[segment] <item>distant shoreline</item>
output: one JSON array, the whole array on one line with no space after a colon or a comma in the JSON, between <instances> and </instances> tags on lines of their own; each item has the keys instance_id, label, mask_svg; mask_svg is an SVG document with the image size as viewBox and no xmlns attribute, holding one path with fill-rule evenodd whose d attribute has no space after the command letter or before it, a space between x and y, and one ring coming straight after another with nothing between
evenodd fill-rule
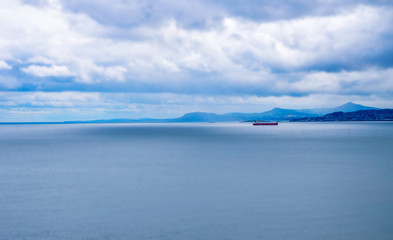
<instances>
[{"instance_id":1,"label":"distant shoreline","mask_svg":"<svg viewBox=\"0 0 393 240\"><path fill-rule=\"evenodd\" d=\"M224 122L0 122L0 125L62 125L85 124L186 124L203 123L209 124L232 123L238 123L251 124L254 122L246 121L226 121ZM276 121L282 123L344 123L355 122L359 123L364 122L393 122L393 118L392 120L326 120L310 121L312 120L304 121Z\"/></svg>"},{"instance_id":2,"label":"distant shoreline","mask_svg":"<svg viewBox=\"0 0 393 240\"><path fill-rule=\"evenodd\" d=\"M240 122L252 122L256 121L265 122L277 121L282 122L322 122L345 121L393 121L393 109L378 109L351 103L348 103L332 109L324 109L323 111L328 113L322 113L320 109L305 109L301 110L274 108L272 110L260 113L231 113L221 114L201 112L197 112L187 113L180 117L175 118L159 119L150 118L130 119L125 118L113 119L82 120L68 121L44 122L46 121L30 122L0 122L0 124L74 124L97 123L152 123L156 124L161 123L207 123Z\"/></svg>"},{"instance_id":3,"label":"distant shoreline","mask_svg":"<svg viewBox=\"0 0 393 240\"><path fill-rule=\"evenodd\" d=\"M393 109L381 109L379 110L361 110L353 112L335 112L327 114L323 116L317 117L310 117L295 119L291 120L291 122L324 122L347 121L393 121Z\"/></svg>"}]
</instances>

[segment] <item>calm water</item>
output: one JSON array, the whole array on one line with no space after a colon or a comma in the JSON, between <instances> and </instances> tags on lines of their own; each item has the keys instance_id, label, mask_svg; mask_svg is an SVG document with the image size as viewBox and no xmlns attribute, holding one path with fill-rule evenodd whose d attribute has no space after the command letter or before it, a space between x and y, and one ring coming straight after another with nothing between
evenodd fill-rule
<instances>
[{"instance_id":1,"label":"calm water","mask_svg":"<svg viewBox=\"0 0 393 240\"><path fill-rule=\"evenodd\" d=\"M393 239L393 123L283 123L278 126L264 126L254 127L245 123L222 124L109 124L41 125L0 125L0 239L177 239L181 240L198 239L209 240L300 239L368 239Z\"/></svg>"}]
</instances>

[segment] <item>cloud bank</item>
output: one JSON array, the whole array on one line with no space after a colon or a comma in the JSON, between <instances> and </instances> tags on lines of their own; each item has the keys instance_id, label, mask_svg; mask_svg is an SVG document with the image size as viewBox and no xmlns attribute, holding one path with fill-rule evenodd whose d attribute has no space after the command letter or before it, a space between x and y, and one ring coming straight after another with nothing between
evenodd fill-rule
<instances>
[{"instance_id":1,"label":"cloud bank","mask_svg":"<svg viewBox=\"0 0 393 240\"><path fill-rule=\"evenodd\" d=\"M0 99L3 103L0 118L6 120L13 117L23 118L23 111L46 109L41 119L81 118L88 117L80 114L85 105L84 99L74 98L67 100L72 106L49 101L43 106L36 105L28 96L67 96L71 94L84 96L99 95L88 104L99 107L101 115L91 112L91 118L108 116L157 117L177 116L182 113L195 110L214 111L221 109L233 111L262 111L274 106L295 107L292 103L317 107L323 105L351 101L366 102L378 107L386 107L393 97L393 25L393 5L383 1L316 1L311 3L307 1L246 1L240 5L234 1L194 1L190 3L169 0L149 1L95 1L26 0L22 1L0 1L0 21L4 23L0 30ZM53 111L71 107L74 112L70 111L69 116L51 115ZM11 96L20 96L27 100L20 102ZM325 102L317 101L316 96L323 96ZM113 112L114 107L120 111Z\"/></svg>"}]
</instances>

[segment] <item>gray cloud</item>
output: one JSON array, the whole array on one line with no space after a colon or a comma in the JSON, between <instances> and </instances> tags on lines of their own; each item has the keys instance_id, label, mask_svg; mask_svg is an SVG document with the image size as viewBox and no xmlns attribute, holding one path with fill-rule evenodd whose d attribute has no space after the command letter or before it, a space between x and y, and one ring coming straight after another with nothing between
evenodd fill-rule
<instances>
[{"instance_id":1,"label":"gray cloud","mask_svg":"<svg viewBox=\"0 0 393 240\"><path fill-rule=\"evenodd\" d=\"M156 24L169 19L176 19L179 24L186 27L206 26L213 20L221 19L228 16L245 18L260 21L269 21L286 20L316 16L325 16L338 14L343 11L356 8L361 5L376 6L393 6L393 2L388 0L348 0L344 1L340 0L318 0L314 1L302 0L278 0L274 1L268 0L216 0L212 1L202 0L187 1L169 0L147 0L143 1L135 0L114 0L110 1L102 0L60 0L63 7L69 11L86 14L101 23L107 25L130 26L134 26L142 24ZM44 6L48 4L49 0L23 0L24 3L39 6Z\"/></svg>"},{"instance_id":2,"label":"gray cloud","mask_svg":"<svg viewBox=\"0 0 393 240\"><path fill-rule=\"evenodd\" d=\"M316 16L325 16L338 14L342 11L355 8L361 5L378 6L393 6L393 2L388 0L348 0L344 1L340 0L317 0L313 1L305 0L277 0L273 1L269 0L245 0L241 1L233 0L217 0L214 2L227 11L231 15L233 15L256 20L269 21L285 20Z\"/></svg>"},{"instance_id":3,"label":"gray cloud","mask_svg":"<svg viewBox=\"0 0 393 240\"><path fill-rule=\"evenodd\" d=\"M103 25L115 25L119 27L129 27L141 25L156 25L169 19L175 19L181 25L191 27L205 26L209 21L209 19L216 19L225 16L225 9L221 6L211 1L200 0L192 1L160 0L147 0L143 1L135 0L115 0L111 1L101 0L55 0L61 4L65 10L72 12L85 14L91 17ZM50 5L54 0L23 0L24 3L36 6L43 7Z\"/></svg>"},{"instance_id":4,"label":"gray cloud","mask_svg":"<svg viewBox=\"0 0 393 240\"><path fill-rule=\"evenodd\" d=\"M305 103L322 95L342 100L360 100L366 102L365 96L381 102L392 97L393 43L391 39L393 35L393 5L387 1L291 1L229 1L206 2L202 0L189 2L168 0L148 1L118 1L88 0L84 1L36 0L23 0L6 3L0 1L0 21L8 23L0 28L0 70L6 77L0 78L0 90L40 92L42 96L53 98L75 94L106 93L104 98L99 94L97 109L104 112L106 108L126 109L133 101L139 104L133 110L152 114L155 105L166 105L162 108L169 112L172 104L180 104L182 109L191 108L197 110L207 103L226 105L225 110L235 110L230 106L250 105L252 99L260 104L264 101L273 104ZM73 97L69 100L76 103L69 108L85 109L83 101ZM67 106L56 100L53 105L59 108ZM153 94L148 103L141 95ZM127 97L120 97L122 93L133 96L130 103ZM22 108L24 104L17 104L11 108ZM222 103L219 98L227 100L228 104ZM53 96L44 94L53 91ZM161 94L170 94L163 98Z\"/></svg>"}]
</instances>

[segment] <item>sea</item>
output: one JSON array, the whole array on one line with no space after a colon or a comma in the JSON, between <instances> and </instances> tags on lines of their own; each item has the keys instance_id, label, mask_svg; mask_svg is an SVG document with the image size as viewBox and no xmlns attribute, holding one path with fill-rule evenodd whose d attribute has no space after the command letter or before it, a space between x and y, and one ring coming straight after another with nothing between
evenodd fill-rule
<instances>
[{"instance_id":1,"label":"sea","mask_svg":"<svg viewBox=\"0 0 393 240\"><path fill-rule=\"evenodd\" d=\"M147 240L236 240L276 239L311 240L325 239L393 240L393 122L352 122L324 123L281 123L277 126L254 126L250 123L86 124L0 124L0 239L47 240L73 239L78 240L124 239Z\"/></svg>"}]
</instances>

